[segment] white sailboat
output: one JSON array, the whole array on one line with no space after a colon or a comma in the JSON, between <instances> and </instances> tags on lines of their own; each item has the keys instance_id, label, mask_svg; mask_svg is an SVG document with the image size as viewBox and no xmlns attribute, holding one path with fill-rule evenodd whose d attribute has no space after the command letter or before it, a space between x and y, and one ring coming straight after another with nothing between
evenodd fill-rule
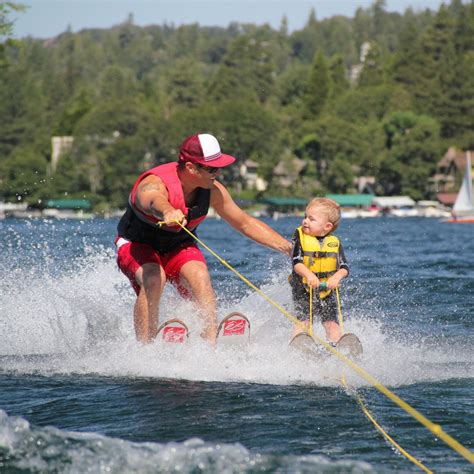
<instances>
[{"instance_id":1,"label":"white sailboat","mask_svg":"<svg viewBox=\"0 0 474 474\"><path fill-rule=\"evenodd\" d=\"M466 168L463 181L452 210L453 218L448 220L447 222L456 223L474 223L474 200L472 180L472 175L471 152L467 150L466 155Z\"/></svg>"}]
</instances>

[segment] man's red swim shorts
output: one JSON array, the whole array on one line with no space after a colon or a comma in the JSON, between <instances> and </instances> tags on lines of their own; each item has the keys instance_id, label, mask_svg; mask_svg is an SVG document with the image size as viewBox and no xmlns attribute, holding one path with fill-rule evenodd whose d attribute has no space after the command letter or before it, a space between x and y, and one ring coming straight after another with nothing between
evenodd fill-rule
<instances>
[{"instance_id":1,"label":"man's red swim shorts","mask_svg":"<svg viewBox=\"0 0 474 474\"><path fill-rule=\"evenodd\" d=\"M184 244L169 252L164 254L160 254L151 246L143 243L131 242L119 236L116 240L117 254L117 263L120 269L129 279L137 295L138 295L140 288L135 279L135 275L139 268L148 263L155 263L159 265L164 269L167 279L173 282L180 293L184 296L189 296L188 291L179 283L179 276L181 269L187 262L196 261L206 264L205 258L195 243L190 243Z\"/></svg>"}]
</instances>

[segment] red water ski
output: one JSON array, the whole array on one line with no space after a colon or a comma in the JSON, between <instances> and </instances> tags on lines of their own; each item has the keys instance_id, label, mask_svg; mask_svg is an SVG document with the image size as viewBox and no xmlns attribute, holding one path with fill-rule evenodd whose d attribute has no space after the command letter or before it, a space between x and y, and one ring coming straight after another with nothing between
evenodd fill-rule
<instances>
[{"instance_id":1,"label":"red water ski","mask_svg":"<svg viewBox=\"0 0 474 474\"><path fill-rule=\"evenodd\" d=\"M170 319L162 324L158 329L158 333L157 338L167 343L173 343L182 344L186 342L189 336L189 331L187 325L182 321L178 319Z\"/></svg>"}]
</instances>

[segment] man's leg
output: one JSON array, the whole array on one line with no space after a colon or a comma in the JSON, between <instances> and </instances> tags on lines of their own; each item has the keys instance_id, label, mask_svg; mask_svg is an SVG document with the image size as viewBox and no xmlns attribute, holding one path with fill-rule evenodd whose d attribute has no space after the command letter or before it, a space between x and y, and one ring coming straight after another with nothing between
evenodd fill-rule
<instances>
[{"instance_id":1,"label":"man's leg","mask_svg":"<svg viewBox=\"0 0 474 474\"><path fill-rule=\"evenodd\" d=\"M160 299L166 280L165 272L162 267L161 258L153 247L146 244L126 241L118 246L117 258L117 262L120 269L127 277L130 281L137 295L137 298L134 309L134 322L136 337L140 342L149 343L156 337L158 321L158 307Z\"/></svg>"},{"instance_id":2,"label":"man's leg","mask_svg":"<svg viewBox=\"0 0 474 474\"><path fill-rule=\"evenodd\" d=\"M205 263L198 261L189 261L181 267L179 278L185 280L191 291L194 299L204 320L204 327L201 336L212 344L214 344L217 336L216 309L216 300L214 291L211 282L209 273Z\"/></svg>"},{"instance_id":3,"label":"man's leg","mask_svg":"<svg viewBox=\"0 0 474 474\"><path fill-rule=\"evenodd\" d=\"M157 335L159 303L166 280L165 272L160 265L153 263L148 263L140 267L135 274L135 279L140 287L134 309L134 324L137 340L144 343L149 343L153 341Z\"/></svg>"}]
</instances>

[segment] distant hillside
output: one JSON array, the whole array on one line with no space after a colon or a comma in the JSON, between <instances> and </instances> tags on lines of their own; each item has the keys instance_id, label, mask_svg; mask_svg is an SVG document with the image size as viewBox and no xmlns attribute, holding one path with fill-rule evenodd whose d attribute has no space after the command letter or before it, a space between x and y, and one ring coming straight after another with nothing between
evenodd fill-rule
<instances>
[{"instance_id":1,"label":"distant hillside","mask_svg":"<svg viewBox=\"0 0 474 474\"><path fill-rule=\"evenodd\" d=\"M339 16L319 21L312 11L304 28L288 34L285 18L277 31L268 26L232 24L225 28L190 25L137 27L130 21L110 29L89 29L76 33L67 32L47 41L28 39L2 44L0 76L0 200L40 203L48 199L65 197L91 199L96 208L124 206L134 178L148 166L175 159L180 142L187 134L208 131L218 136L225 151L258 164L258 175L268 181L267 193L305 197L326 192L341 193L355 191L357 176L375 176L375 191L382 194L407 194L416 199L430 197L426 184L447 147L474 148L474 3L455 0L435 12L407 10L403 15L386 11L384 0L377 0L369 9L358 9L353 19ZM73 144L52 169L51 162L51 136L74 136ZM302 165L288 187L282 187L274 172L276 165L291 167L296 158ZM226 177L231 186L250 195L235 166Z\"/></svg>"}]
</instances>

